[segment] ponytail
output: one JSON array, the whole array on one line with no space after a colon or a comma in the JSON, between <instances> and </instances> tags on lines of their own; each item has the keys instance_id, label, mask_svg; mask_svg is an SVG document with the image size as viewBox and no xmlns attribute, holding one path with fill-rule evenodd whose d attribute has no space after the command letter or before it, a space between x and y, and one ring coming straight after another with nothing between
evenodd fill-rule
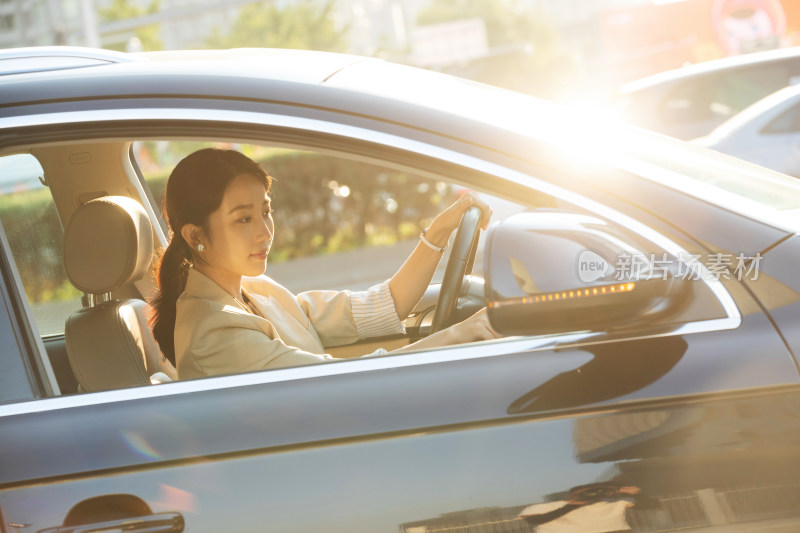
<instances>
[{"instance_id":1,"label":"ponytail","mask_svg":"<svg viewBox=\"0 0 800 533\"><path fill-rule=\"evenodd\" d=\"M157 263L157 279L160 292L152 302L153 314L151 324L152 330L162 352L173 365L177 366L174 342L174 332L176 320L176 301L185 288L191 256L189 248L183 238L179 235L174 235L169 245L163 252Z\"/></svg>"}]
</instances>

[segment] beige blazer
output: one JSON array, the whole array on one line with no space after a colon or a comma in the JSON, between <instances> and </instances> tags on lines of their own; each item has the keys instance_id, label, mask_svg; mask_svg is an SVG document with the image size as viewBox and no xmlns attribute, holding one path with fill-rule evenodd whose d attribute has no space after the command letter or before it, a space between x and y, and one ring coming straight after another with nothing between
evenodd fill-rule
<instances>
[{"instance_id":1,"label":"beige blazer","mask_svg":"<svg viewBox=\"0 0 800 533\"><path fill-rule=\"evenodd\" d=\"M178 377L182 379L326 362L335 359L325 353L324 347L349 344L365 338L404 333L404 328L397 315L387 281L364 291L311 291L295 295L269 277L243 278L242 286L262 316L253 315L215 282L194 269L190 269L185 290L178 299L175 332L175 348Z\"/></svg>"}]
</instances>

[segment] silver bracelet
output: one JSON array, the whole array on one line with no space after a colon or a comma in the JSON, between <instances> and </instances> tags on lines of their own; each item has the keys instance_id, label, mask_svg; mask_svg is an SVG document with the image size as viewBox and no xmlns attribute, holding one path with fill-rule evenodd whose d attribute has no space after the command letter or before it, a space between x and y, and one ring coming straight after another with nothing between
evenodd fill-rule
<instances>
[{"instance_id":1,"label":"silver bracelet","mask_svg":"<svg viewBox=\"0 0 800 533\"><path fill-rule=\"evenodd\" d=\"M428 241L425 235L429 228L424 228L419 236L420 240L428 247L434 251L442 253L447 249L447 244L443 247L439 247L435 245Z\"/></svg>"}]
</instances>

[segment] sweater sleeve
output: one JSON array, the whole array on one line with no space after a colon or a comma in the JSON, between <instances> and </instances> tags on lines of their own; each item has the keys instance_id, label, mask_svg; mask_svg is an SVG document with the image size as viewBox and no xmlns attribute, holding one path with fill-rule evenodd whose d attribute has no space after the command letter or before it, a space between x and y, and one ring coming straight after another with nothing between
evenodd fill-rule
<instances>
[{"instance_id":1,"label":"sweater sleeve","mask_svg":"<svg viewBox=\"0 0 800 533\"><path fill-rule=\"evenodd\" d=\"M351 304L353 317L359 337L363 339L405 333L405 328L397 314L394 301L387 280L364 291L351 293Z\"/></svg>"},{"instance_id":2,"label":"sweater sleeve","mask_svg":"<svg viewBox=\"0 0 800 533\"><path fill-rule=\"evenodd\" d=\"M298 294L295 298L309 320L324 346L335 346L352 343L357 340L405 333L405 329L397 314L387 280L364 291L310 291Z\"/></svg>"}]
</instances>

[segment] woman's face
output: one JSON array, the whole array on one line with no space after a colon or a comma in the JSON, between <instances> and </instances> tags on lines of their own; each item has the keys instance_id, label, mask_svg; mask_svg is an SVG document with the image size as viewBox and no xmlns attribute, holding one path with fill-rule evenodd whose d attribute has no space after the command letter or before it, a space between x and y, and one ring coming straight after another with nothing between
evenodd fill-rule
<instances>
[{"instance_id":1,"label":"woman's face","mask_svg":"<svg viewBox=\"0 0 800 533\"><path fill-rule=\"evenodd\" d=\"M274 224L271 212L271 204L263 183L256 177L249 174L240 174L230 183L224 194L220 207L209 216L208 234L204 240L205 250L201 255L205 263L204 267L220 278L233 278L237 276L257 276L264 273L274 233Z\"/></svg>"}]
</instances>

